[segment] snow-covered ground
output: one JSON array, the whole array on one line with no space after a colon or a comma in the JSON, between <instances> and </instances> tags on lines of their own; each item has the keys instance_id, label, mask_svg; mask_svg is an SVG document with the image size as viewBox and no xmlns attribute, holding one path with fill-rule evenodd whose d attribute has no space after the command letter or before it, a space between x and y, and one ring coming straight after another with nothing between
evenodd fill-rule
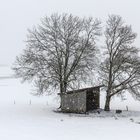
<instances>
[{"instance_id":1,"label":"snow-covered ground","mask_svg":"<svg viewBox=\"0 0 140 140\"><path fill-rule=\"evenodd\" d=\"M112 109L121 109L126 110L127 105L130 111L129 112L125 111L120 115L117 116L114 112L108 113L103 112L100 114L95 114L91 113L88 115L69 114L57 113L54 111L58 106L58 101L56 97L49 96L39 97L35 97L30 94L31 88L28 83L21 84L18 79L2 79L0 82L0 140L126 140L139 140L140 138L139 134L140 130L140 113L137 111L140 111L140 101L135 101L130 97L128 95L128 100L122 101L119 99L114 99L112 102ZM10 76L10 70L0 70L0 76ZM104 104L103 99L104 98L102 95L101 102L101 108Z\"/></svg>"}]
</instances>

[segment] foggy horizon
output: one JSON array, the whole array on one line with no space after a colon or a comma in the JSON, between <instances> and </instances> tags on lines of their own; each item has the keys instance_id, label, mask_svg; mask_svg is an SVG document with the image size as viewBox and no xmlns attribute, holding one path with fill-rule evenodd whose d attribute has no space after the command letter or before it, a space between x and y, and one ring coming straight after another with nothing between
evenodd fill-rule
<instances>
[{"instance_id":1,"label":"foggy horizon","mask_svg":"<svg viewBox=\"0 0 140 140\"><path fill-rule=\"evenodd\" d=\"M53 13L59 13L57 14L66 13L71 14L82 17L87 17L92 16L93 18L97 18L101 19L102 23L102 27L103 25L104 27L105 21L108 17L108 15L113 14L120 15L126 23L127 24L132 26L133 31L137 33L138 35L135 43L137 47L139 47L140 37L139 38L140 32L140 27L139 25L140 17L136 15L140 12L140 7L139 9L140 1L136 0L131 0L129 1L125 0L121 1L121 0L116 1L108 0L104 1L98 0L85 0L79 1L81 0L73 1L75 0L68 1L62 0L56 1L58 0L37 0L35 1L31 0L27 0L21 1L15 0L11 1L7 0L4 1L0 0L0 15L1 19L0 26L0 37L1 47L0 56L0 66L10 66L14 63L15 59L16 56L21 54L24 48L26 48L25 42L27 33L27 28L32 29L32 27L37 25L40 23L40 19L47 15L49 16Z\"/></svg>"}]
</instances>

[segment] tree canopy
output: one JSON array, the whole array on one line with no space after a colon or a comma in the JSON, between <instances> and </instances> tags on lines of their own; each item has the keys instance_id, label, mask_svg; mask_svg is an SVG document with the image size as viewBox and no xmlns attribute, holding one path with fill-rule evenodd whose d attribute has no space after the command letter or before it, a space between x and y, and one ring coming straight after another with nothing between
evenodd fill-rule
<instances>
[{"instance_id":1,"label":"tree canopy","mask_svg":"<svg viewBox=\"0 0 140 140\"><path fill-rule=\"evenodd\" d=\"M81 80L85 82L90 73L94 68L95 64L96 44L96 40L100 33L100 26L101 22L99 20L91 18L80 18L76 16L69 14L64 14L60 15L56 14L52 14L50 17L46 16L41 22L39 26L35 27L31 30L28 30L27 41L26 40L27 47L21 56L17 57L16 62L14 68L17 77L21 77L24 81L29 80L33 80L37 89L37 94L42 94L48 89L59 89L61 94L65 93L68 89L73 88L79 85Z\"/></svg>"}]
</instances>

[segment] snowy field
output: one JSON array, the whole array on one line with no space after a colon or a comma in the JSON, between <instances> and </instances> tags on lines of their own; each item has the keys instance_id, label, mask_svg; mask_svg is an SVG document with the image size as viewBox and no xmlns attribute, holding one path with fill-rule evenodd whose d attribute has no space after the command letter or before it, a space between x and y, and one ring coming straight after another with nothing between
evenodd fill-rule
<instances>
[{"instance_id":1,"label":"snowy field","mask_svg":"<svg viewBox=\"0 0 140 140\"><path fill-rule=\"evenodd\" d=\"M127 105L130 111L129 112L125 111L120 115L118 117L113 111L110 113L106 113L102 112L101 114L96 114L90 113L89 115L67 114L57 113L54 111L58 106L58 98L49 96L39 97L35 97L30 94L31 88L28 83L21 84L18 79L1 79L0 82L0 140L140 140L139 132L140 134L140 102L133 100L130 96L128 100L122 101L118 99L112 101L112 109L121 109L126 110ZM11 71L7 68L0 71L0 76L10 76ZM102 95L101 102L101 108L104 104L103 99L104 98Z\"/></svg>"}]
</instances>

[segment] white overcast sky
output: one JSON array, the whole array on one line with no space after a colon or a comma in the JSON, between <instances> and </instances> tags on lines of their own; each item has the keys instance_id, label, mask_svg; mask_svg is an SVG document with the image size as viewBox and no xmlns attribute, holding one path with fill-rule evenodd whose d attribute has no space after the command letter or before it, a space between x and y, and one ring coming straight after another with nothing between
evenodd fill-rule
<instances>
[{"instance_id":1,"label":"white overcast sky","mask_svg":"<svg viewBox=\"0 0 140 140\"><path fill-rule=\"evenodd\" d=\"M27 29L27 28L31 28L32 26L37 24L40 23L40 18L44 17L45 15L49 15L52 13L71 13L75 15L82 16L91 16L99 18L102 20L106 20L108 15L110 14L114 14L121 15L127 23L132 25L134 31L138 33L138 36L136 42L136 44L139 48L140 42L140 0L0 0L0 65L4 64L5 65L11 66L15 59L16 55L20 54L25 46L24 40L26 39Z\"/></svg>"}]
</instances>

